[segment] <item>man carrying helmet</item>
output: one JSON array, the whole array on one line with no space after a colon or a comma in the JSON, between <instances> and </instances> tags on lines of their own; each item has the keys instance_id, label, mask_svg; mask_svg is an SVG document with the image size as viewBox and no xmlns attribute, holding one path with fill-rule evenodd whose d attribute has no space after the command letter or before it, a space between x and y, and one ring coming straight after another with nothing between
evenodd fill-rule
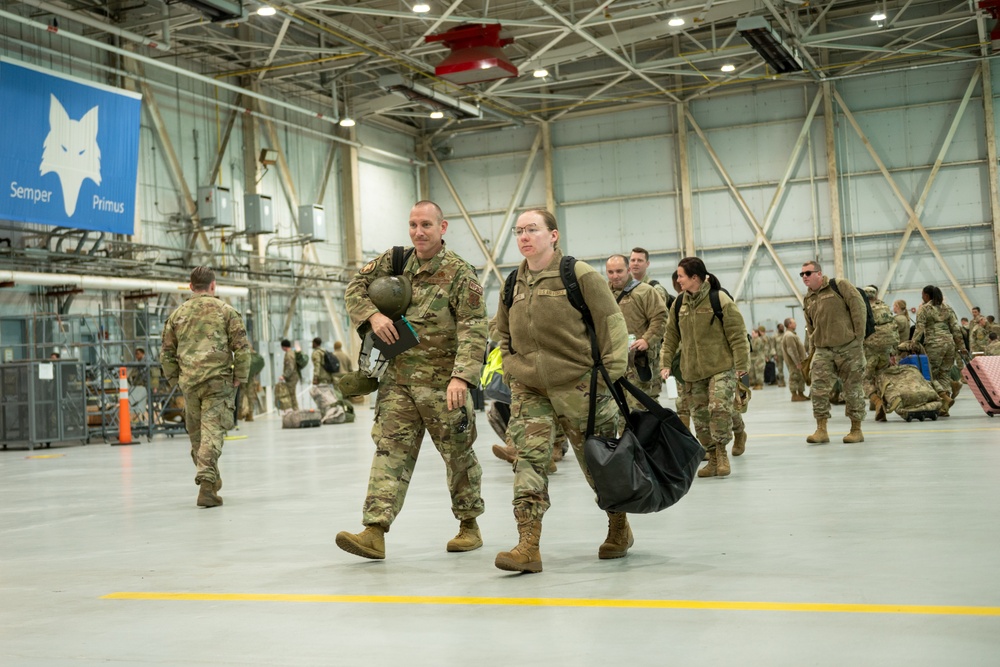
<instances>
[{"instance_id":1,"label":"man carrying helmet","mask_svg":"<svg viewBox=\"0 0 1000 667\"><path fill-rule=\"evenodd\" d=\"M446 544L449 552L471 551L483 545L476 518L485 511L481 491L481 468L472 447L476 437L474 408L469 388L477 384L486 348L487 323L482 291L474 268L445 246L443 238L448 226L440 208L430 200L415 203L409 215L409 233L414 249L408 249L400 278L373 285L377 279L394 276L391 250L365 265L349 284L345 294L346 308L355 325L370 327L371 332L388 345L400 339L393 318L402 312L419 337L419 344L390 359L379 381L372 437L376 446L362 518L365 529L359 535L341 531L336 537L337 546L350 553L371 559L385 559L384 535L402 508L425 429L444 460L454 516L461 522L458 535ZM409 304L397 302L410 290Z\"/></svg>"}]
</instances>

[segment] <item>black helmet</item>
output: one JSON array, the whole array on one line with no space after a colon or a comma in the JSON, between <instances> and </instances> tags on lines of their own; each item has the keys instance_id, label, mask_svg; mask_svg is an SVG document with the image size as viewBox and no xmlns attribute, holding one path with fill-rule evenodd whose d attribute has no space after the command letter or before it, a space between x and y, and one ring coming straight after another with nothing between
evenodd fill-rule
<instances>
[{"instance_id":1,"label":"black helmet","mask_svg":"<svg viewBox=\"0 0 1000 667\"><path fill-rule=\"evenodd\" d=\"M407 276L385 276L375 279L368 287L368 295L373 304L377 307L382 314L393 320L397 320L406 312L412 297L412 286Z\"/></svg>"}]
</instances>

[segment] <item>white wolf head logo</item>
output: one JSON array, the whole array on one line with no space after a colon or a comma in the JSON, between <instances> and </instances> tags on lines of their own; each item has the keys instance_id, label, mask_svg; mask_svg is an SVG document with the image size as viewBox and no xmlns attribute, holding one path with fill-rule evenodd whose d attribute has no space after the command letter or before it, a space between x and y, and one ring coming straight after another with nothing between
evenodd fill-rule
<instances>
[{"instance_id":1,"label":"white wolf head logo","mask_svg":"<svg viewBox=\"0 0 1000 667\"><path fill-rule=\"evenodd\" d=\"M85 179L90 179L97 185L101 184L100 162L101 154L96 140L98 131L98 107L93 107L79 120L72 120L56 97L50 94L51 102L49 119L50 130L45 140L40 172L42 176L52 172L58 175L61 183L65 210L68 216L73 216L76 208L79 192Z\"/></svg>"}]
</instances>

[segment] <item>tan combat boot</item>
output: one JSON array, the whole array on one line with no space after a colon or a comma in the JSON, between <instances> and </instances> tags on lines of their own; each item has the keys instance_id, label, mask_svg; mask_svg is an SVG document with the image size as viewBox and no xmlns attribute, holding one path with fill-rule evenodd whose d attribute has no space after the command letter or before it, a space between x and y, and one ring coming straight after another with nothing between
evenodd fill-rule
<instances>
[{"instance_id":1,"label":"tan combat boot","mask_svg":"<svg viewBox=\"0 0 1000 667\"><path fill-rule=\"evenodd\" d=\"M609 523L608 534L604 542L600 545L598 553L599 559L612 559L626 557L629 548L634 544L634 538L625 513L607 512Z\"/></svg>"},{"instance_id":2,"label":"tan combat boot","mask_svg":"<svg viewBox=\"0 0 1000 667\"><path fill-rule=\"evenodd\" d=\"M875 393L870 394L870 400L872 407L876 414L875 421L880 422L887 421L884 404L881 398Z\"/></svg>"},{"instance_id":3,"label":"tan combat boot","mask_svg":"<svg viewBox=\"0 0 1000 667\"><path fill-rule=\"evenodd\" d=\"M734 433L734 443L732 449L732 456L741 456L745 451L747 439L747 435L745 431Z\"/></svg>"},{"instance_id":4,"label":"tan combat boot","mask_svg":"<svg viewBox=\"0 0 1000 667\"><path fill-rule=\"evenodd\" d=\"M958 381L951 381L951 397L953 400L956 399L961 390L962 386L962 382Z\"/></svg>"},{"instance_id":5,"label":"tan combat boot","mask_svg":"<svg viewBox=\"0 0 1000 667\"><path fill-rule=\"evenodd\" d=\"M730 462L729 462L725 446L720 446L716 448L716 475L719 477L723 477L728 476L731 472Z\"/></svg>"},{"instance_id":6,"label":"tan combat boot","mask_svg":"<svg viewBox=\"0 0 1000 667\"><path fill-rule=\"evenodd\" d=\"M498 458L509 463L514 463L516 456L516 449L511 445L493 445L492 450L493 454Z\"/></svg>"},{"instance_id":7,"label":"tan combat boot","mask_svg":"<svg viewBox=\"0 0 1000 667\"><path fill-rule=\"evenodd\" d=\"M847 444L864 442L864 437L861 428L861 420L851 419L851 431L843 438L843 442Z\"/></svg>"},{"instance_id":8,"label":"tan combat boot","mask_svg":"<svg viewBox=\"0 0 1000 667\"><path fill-rule=\"evenodd\" d=\"M556 444L553 448L552 461L558 463L564 459L564 453L561 444Z\"/></svg>"},{"instance_id":9,"label":"tan combat boot","mask_svg":"<svg viewBox=\"0 0 1000 667\"><path fill-rule=\"evenodd\" d=\"M197 500L197 506L209 508L223 505L223 500L217 493L216 486L217 482L212 482L204 481L200 483L200 488ZM221 489L221 480L218 485Z\"/></svg>"},{"instance_id":10,"label":"tan combat boot","mask_svg":"<svg viewBox=\"0 0 1000 667\"><path fill-rule=\"evenodd\" d=\"M518 517L519 542L511 551L498 553L495 560L495 566L499 569L507 571L532 573L542 571L542 563L539 546L541 526L541 520L534 520L524 517Z\"/></svg>"},{"instance_id":11,"label":"tan combat boot","mask_svg":"<svg viewBox=\"0 0 1000 667\"><path fill-rule=\"evenodd\" d=\"M949 411L954 402L951 397L947 392L942 392L938 394L938 395L942 403L942 407L939 411L939 416L946 417L950 416Z\"/></svg>"},{"instance_id":12,"label":"tan combat boot","mask_svg":"<svg viewBox=\"0 0 1000 667\"><path fill-rule=\"evenodd\" d=\"M456 537L449 541L446 548L448 552L465 552L474 550L483 546L481 535L476 519L461 520L459 532Z\"/></svg>"},{"instance_id":13,"label":"tan combat boot","mask_svg":"<svg viewBox=\"0 0 1000 667\"><path fill-rule=\"evenodd\" d=\"M360 534L353 534L343 531L336 535L335 542L338 547L349 553L369 559L385 559L385 544L384 539L385 529L376 525L369 525Z\"/></svg>"},{"instance_id":14,"label":"tan combat boot","mask_svg":"<svg viewBox=\"0 0 1000 667\"><path fill-rule=\"evenodd\" d=\"M816 418L817 428L814 433L806 438L807 443L813 444L828 443L830 442L829 436L827 430L827 419L823 418Z\"/></svg>"},{"instance_id":15,"label":"tan combat boot","mask_svg":"<svg viewBox=\"0 0 1000 667\"><path fill-rule=\"evenodd\" d=\"M708 462L706 466L698 470L698 477L710 477L718 475L717 474L716 453L718 448L707 450Z\"/></svg>"}]
</instances>

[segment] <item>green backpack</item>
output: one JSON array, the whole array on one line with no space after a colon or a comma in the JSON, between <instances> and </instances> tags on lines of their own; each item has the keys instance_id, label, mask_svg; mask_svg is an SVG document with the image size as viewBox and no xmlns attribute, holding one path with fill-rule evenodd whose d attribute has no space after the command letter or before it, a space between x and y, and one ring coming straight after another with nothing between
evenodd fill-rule
<instances>
[{"instance_id":1,"label":"green backpack","mask_svg":"<svg viewBox=\"0 0 1000 667\"><path fill-rule=\"evenodd\" d=\"M310 360L308 355L301 351L295 351L295 362L297 370L301 371L308 365Z\"/></svg>"},{"instance_id":2,"label":"green backpack","mask_svg":"<svg viewBox=\"0 0 1000 667\"><path fill-rule=\"evenodd\" d=\"M251 379L258 375L265 367L265 361L262 355L255 352L252 352L249 370L249 376Z\"/></svg>"}]
</instances>

